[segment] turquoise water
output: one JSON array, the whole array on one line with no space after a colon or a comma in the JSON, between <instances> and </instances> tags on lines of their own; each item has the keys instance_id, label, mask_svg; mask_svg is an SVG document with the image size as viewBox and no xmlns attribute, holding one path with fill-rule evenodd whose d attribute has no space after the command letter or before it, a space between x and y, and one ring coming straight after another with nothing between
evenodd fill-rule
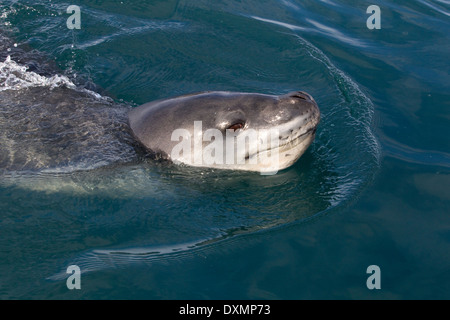
<instances>
[{"instance_id":1,"label":"turquoise water","mask_svg":"<svg viewBox=\"0 0 450 320\"><path fill-rule=\"evenodd\" d=\"M294 166L274 176L187 168L144 159L131 152L117 152L124 144L107 143L91 157L80 158L42 173L3 166L0 172L0 299L450 299L450 153L450 60L450 2L442 0L390 1L257 1L82 1L3 1L0 7L0 26L12 39L2 44L0 76L2 149L19 150L21 142L36 143L22 128L46 99L62 92L62 97L81 97L82 87L99 94L79 99L113 108L133 107L146 102L197 91L220 90L282 94L296 90L308 91L318 103L323 117L314 143ZM81 290L69 290L66 285L67 267L74 264L81 268ZM368 30L366 7L374 4L381 8L381 29ZM68 29L66 8L75 3L81 10L81 29ZM380 266L381 289L369 290L366 284L370 264ZM35 70L43 76L28 86L21 81L16 88L7 79L28 79ZM67 76L70 86L57 82L52 90L47 82L55 74ZM10 112L26 104L30 109L16 116ZM13 55L17 48L31 54ZM28 71L16 69L27 64ZM9 53L13 62L5 62Z\"/></svg>"}]
</instances>

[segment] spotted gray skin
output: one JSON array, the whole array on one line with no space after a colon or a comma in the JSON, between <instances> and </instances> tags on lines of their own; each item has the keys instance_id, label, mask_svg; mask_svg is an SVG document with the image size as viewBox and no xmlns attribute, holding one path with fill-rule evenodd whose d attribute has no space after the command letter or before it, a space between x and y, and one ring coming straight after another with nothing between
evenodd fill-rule
<instances>
[{"instance_id":1,"label":"spotted gray skin","mask_svg":"<svg viewBox=\"0 0 450 320\"><path fill-rule=\"evenodd\" d=\"M158 157L190 165L211 167L223 169L257 171L274 171L281 170L290 166L297 161L313 141L320 118L320 113L317 104L311 96L304 92L299 91L279 96L253 93L209 92L194 94L163 100L148 103L135 108L129 112L129 123L135 137L149 152ZM192 156L190 160L182 157L174 158L173 149L181 140L172 139L172 133L177 129L184 129L194 136L194 125L195 121L201 121L203 133L208 129L216 129L223 133L224 152L229 152L225 145L227 129L234 132L234 138L253 130L275 130L279 133L277 139L279 156L277 162L265 166L250 160L261 155L265 151L258 144L258 139L249 140L245 151L245 163L217 163L211 164L197 163L193 160L195 149L192 144ZM203 151L212 141L203 141Z\"/></svg>"}]
</instances>

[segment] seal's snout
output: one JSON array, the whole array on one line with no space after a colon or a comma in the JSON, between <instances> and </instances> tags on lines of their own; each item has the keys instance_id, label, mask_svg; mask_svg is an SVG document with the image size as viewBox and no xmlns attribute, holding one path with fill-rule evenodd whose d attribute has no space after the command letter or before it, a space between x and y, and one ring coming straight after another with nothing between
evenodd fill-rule
<instances>
[{"instance_id":1,"label":"seal's snout","mask_svg":"<svg viewBox=\"0 0 450 320\"><path fill-rule=\"evenodd\" d=\"M288 109L291 110L293 117L297 117L301 118L306 121L312 120L316 125L319 121L320 117L320 112L316 102L313 97L309 94L303 91L296 91L285 95L288 99L290 106L294 106Z\"/></svg>"}]
</instances>

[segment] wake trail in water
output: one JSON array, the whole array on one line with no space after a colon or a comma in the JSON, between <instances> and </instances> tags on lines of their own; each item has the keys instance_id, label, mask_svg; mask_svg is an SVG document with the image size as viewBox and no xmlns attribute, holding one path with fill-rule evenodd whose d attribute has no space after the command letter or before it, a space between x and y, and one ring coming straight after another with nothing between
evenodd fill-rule
<instances>
[{"instance_id":1,"label":"wake trail in water","mask_svg":"<svg viewBox=\"0 0 450 320\"><path fill-rule=\"evenodd\" d=\"M374 177L375 171L379 166L380 156L380 149L379 144L371 129L374 106L371 100L366 96L355 82L341 70L337 68L325 54L306 40L295 34L296 38L311 58L323 66L333 80L340 98L337 103L332 104L318 137L319 145L316 151L318 156L333 164L334 175L327 178L334 184L334 188L324 193L329 201L329 207L323 212L342 204L353 196ZM106 268L125 268L130 265L158 263L162 261L173 260L179 260L193 255L198 250L203 250L209 244L231 239L240 233L230 235L226 233L206 240L183 243L171 246L153 246L137 248L101 250L91 250L75 258L73 262L80 266L85 272L97 271ZM63 271L50 277L49 280L62 280L66 276ZM279 222L266 222L265 227L269 229L279 226ZM264 228L254 226L248 229L245 233L254 233ZM338 158L332 148L337 148L339 153ZM345 127L347 130L336 130L340 127Z\"/></svg>"},{"instance_id":2,"label":"wake trail in water","mask_svg":"<svg viewBox=\"0 0 450 320\"><path fill-rule=\"evenodd\" d=\"M12 182L19 182L30 190L41 192L48 189L65 199L64 209L73 201L71 212L82 215L86 209L79 206L77 198L92 199L94 220L99 219L98 215L105 214L106 228L129 223L126 216L132 212L138 217L137 224L145 223L146 229L129 240L130 246L113 242L110 248L94 247L75 254L68 264L78 264L84 272L93 272L106 269L187 257L197 249L228 239L301 221L328 211L355 197L365 184L371 180L379 162L379 148L371 129L373 104L354 81L334 65L324 53L295 33L305 31L284 23L275 23L270 19L252 18L262 22L296 31L284 39L295 46L294 54L299 53L300 65L307 65L318 77L321 84L314 95L324 115L315 143L300 164L267 179L243 173L218 172L186 168L160 167L141 162L127 124L127 112L130 108L76 86L70 78L49 73L44 75L26 68L18 55L4 56L0 73L2 106L0 117L1 141L5 147L0 155L0 164ZM99 199L116 199L124 199L125 212L104 213ZM103 42L114 41L129 34L111 33L110 36L82 42L86 50ZM61 269L48 279L66 279L65 270ZM136 26L128 29L133 36L146 30ZM266 71L263 67L254 66L249 59L249 69ZM285 74L273 74L274 79L285 79ZM49 202L55 201L52 195L47 196ZM286 86L280 81L279 87Z\"/></svg>"}]
</instances>

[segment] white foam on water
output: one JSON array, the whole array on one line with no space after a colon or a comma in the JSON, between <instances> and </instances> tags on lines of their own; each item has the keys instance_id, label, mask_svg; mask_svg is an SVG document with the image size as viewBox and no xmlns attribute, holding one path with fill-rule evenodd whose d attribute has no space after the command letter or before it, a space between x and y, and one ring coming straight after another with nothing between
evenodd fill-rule
<instances>
[{"instance_id":1,"label":"white foam on water","mask_svg":"<svg viewBox=\"0 0 450 320\"><path fill-rule=\"evenodd\" d=\"M11 90L19 91L20 90L33 87L45 87L52 89L59 87L65 87L86 93L100 100L111 101L113 100L109 97L103 96L93 91L83 88L78 88L67 76L61 75L55 75L48 77L38 74L32 71L28 71L28 67L19 64L7 56L4 62L0 62L0 91Z\"/></svg>"},{"instance_id":2,"label":"white foam on water","mask_svg":"<svg viewBox=\"0 0 450 320\"><path fill-rule=\"evenodd\" d=\"M27 71L28 67L20 65L13 60L8 56L4 62L0 62L0 91L9 90L19 90L31 87L47 87L52 88L64 86L75 89L76 85L71 82L66 76L55 75L49 78L30 71Z\"/></svg>"}]
</instances>

